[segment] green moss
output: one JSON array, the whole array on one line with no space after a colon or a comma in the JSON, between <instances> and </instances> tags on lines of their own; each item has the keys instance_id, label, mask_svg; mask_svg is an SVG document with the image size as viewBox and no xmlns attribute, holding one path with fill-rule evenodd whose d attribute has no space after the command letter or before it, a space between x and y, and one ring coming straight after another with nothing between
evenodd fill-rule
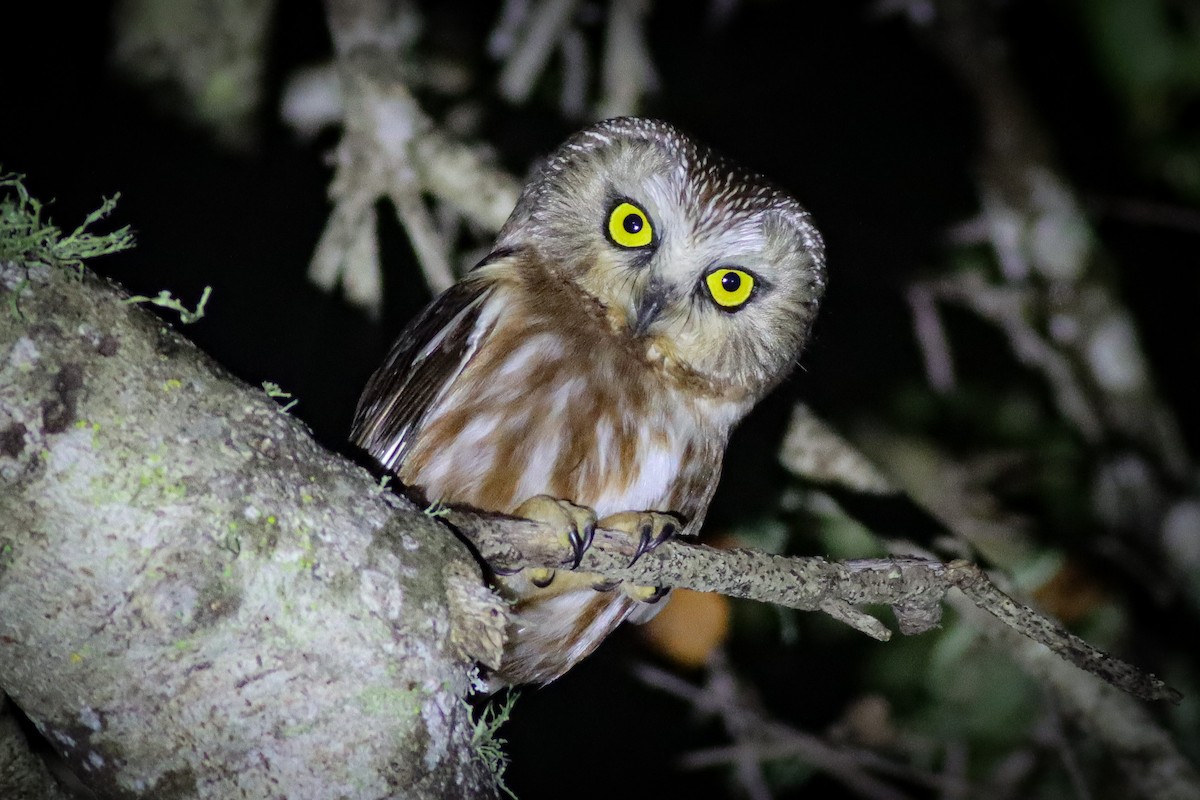
<instances>
[{"instance_id":1,"label":"green moss","mask_svg":"<svg viewBox=\"0 0 1200 800\"><path fill-rule=\"evenodd\" d=\"M265 558L271 556L278 546L280 535L278 527L264 524L255 526L246 531L242 538L243 542L248 539L251 544L251 550L257 556Z\"/></svg>"},{"instance_id":2,"label":"green moss","mask_svg":"<svg viewBox=\"0 0 1200 800\"><path fill-rule=\"evenodd\" d=\"M153 297L142 295L133 296L126 299L123 303L130 304L148 303L175 311L180 315L181 324L191 324L200 320L205 316L205 308L212 291L211 286L206 286L195 309L189 310L167 290L162 290L157 296ZM178 383L178 381L168 381L168 383Z\"/></svg>"},{"instance_id":3,"label":"green moss","mask_svg":"<svg viewBox=\"0 0 1200 800\"><path fill-rule=\"evenodd\" d=\"M119 195L103 200L100 208L87 215L84 221L71 233L66 235L47 218L43 217L44 206L40 201L30 196L23 183L23 176L12 174L0 174L0 260L22 263L41 263L59 267L81 268L84 260L122 251L133 247L134 239L128 225L108 234L98 235L86 230L110 214L115 207Z\"/></svg>"},{"instance_id":4,"label":"green moss","mask_svg":"<svg viewBox=\"0 0 1200 800\"><path fill-rule=\"evenodd\" d=\"M121 462L130 465L130 469L118 471L114 474L93 477L89 483L92 503L96 506L115 505L128 505L140 507L148 507L177 502L187 496L187 487L167 460L124 450L116 455ZM102 442L98 439L101 429L98 425L92 427L94 447L102 446Z\"/></svg>"},{"instance_id":5,"label":"green moss","mask_svg":"<svg viewBox=\"0 0 1200 800\"><path fill-rule=\"evenodd\" d=\"M519 694L516 690L509 690L502 701L494 697L484 706L475 720L471 744L477 755L492 776L497 787L516 800L516 796L505 784L503 777L508 765L508 758L503 749L507 741L498 735L499 729L509 718Z\"/></svg>"},{"instance_id":6,"label":"green moss","mask_svg":"<svg viewBox=\"0 0 1200 800\"><path fill-rule=\"evenodd\" d=\"M368 686L356 697L356 704L366 714L377 716L385 716L392 719L404 719L419 715L424 698L424 694L416 689L403 689L390 687Z\"/></svg>"},{"instance_id":7,"label":"green moss","mask_svg":"<svg viewBox=\"0 0 1200 800\"><path fill-rule=\"evenodd\" d=\"M280 738L287 739L305 735L314 730L315 725L310 722L282 726L278 732Z\"/></svg>"}]
</instances>

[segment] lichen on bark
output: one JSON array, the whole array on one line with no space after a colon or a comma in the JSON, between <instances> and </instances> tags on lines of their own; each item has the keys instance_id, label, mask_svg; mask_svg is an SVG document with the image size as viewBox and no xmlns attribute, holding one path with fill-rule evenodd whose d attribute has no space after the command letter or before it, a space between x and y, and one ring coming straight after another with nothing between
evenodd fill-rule
<instances>
[{"instance_id":1,"label":"lichen on bark","mask_svg":"<svg viewBox=\"0 0 1200 800\"><path fill-rule=\"evenodd\" d=\"M103 797L325 796L384 797L492 796L492 777L471 746L473 724L462 698L469 692L474 659L448 608L464 569L480 574L465 548L439 524L382 489L365 470L315 444L305 428L261 392L235 380L155 316L122 302L122 291L92 274L10 263L0 267L0 319L0 687L25 711L78 775Z\"/></svg>"}]
</instances>

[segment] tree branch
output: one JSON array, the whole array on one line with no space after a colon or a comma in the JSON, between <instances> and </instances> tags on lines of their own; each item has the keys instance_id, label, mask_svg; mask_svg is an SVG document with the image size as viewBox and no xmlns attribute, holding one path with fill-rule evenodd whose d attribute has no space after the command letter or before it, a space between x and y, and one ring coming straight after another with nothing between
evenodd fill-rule
<instances>
[{"instance_id":1,"label":"tree branch","mask_svg":"<svg viewBox=\"0 0 1200 800\"><path fill-rule=\"evenodd\" d=\"M305 428L263 393L236 381L147 311L123 303L122 293L94 276L34 265L0 264L0 295L19 294L18 312L0 311L0 688L22 708L85 783L102 796L127 797L493 797L493 778L472 742L473 724L466 704L475 660L494 661L503 640L504 606L486 589L468 552L438 524L380 487L366 471L316 445Z\"/></svg>"},{"instance_id":2,"label":"tree branch","mask_svg":"<svg viewBox=\"0 0 1200 800\"><path fill-rule=\"evenodd\" d=\"M893 558L831 562L821 558L786 557L747 549L722 550L682 540L669 540L631 565L637 542L624 532L599 529L577 569L635 583L718 592L731 596L825 613L883 642L892 635L882 622L857 608L865 604L889 604L903 634L916 634L937 626L946 594L952 588L958 589L974 604L1024 636L1047 647L1066 660L1121 689L1146 699L1179 701L1180 694L1160 680L1102 652L1029 607L1015 601L997 588L980 568L963 560L944 563L918 558ZM546 524L449 508L441 514L493 568L508 570L532 566L560 566L571 563L573 551L561 532Z\"/></svg>"}]
</instances>

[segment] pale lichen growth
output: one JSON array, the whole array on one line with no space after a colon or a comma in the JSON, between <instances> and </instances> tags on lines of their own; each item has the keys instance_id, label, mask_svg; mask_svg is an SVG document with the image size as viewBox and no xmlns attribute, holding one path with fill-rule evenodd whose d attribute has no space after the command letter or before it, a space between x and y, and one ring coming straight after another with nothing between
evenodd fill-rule
<instances>
[{"instance_id":1,"label":"pale lichen growth","mask_svg":"<svg viewBox=\"0 0 1200 800\"><path fill-rule=\"evenodd\" d=\"M115 207L119 194L103 200L100 207L86 216L84 221L67 236L47 218L43 218L44 205L27 192L22 175L0 173L0 190L4 196L0 198L0 262L38 263L61 267L81 268L84 260L122 251L133 247L134 239L128 225L108 234L96 234L89 231L90 227L110 214Z\"/></svg>"},{"instance_id":2,"label":"pale lichen growth","mask_svg":"<svg viewBox=\"0 0 1200 800\"><path fill-rule=\"evenodd\" d=\"M505 784L503 777L508 765L508 758L504 751L506 740L498 735L499 729L509 718L520 692L509 689L502 700L494 698L484 706L474 724L472 739L473 748L494 779L496 786L515 800L516 796Z\"/></svg>"},{"instance_id":3,"label":"pale lichen growth","mask_svg":"<svg viewBox=\"0 0 1200 800\"><path fill-rule=\"evenodd\" d=\"M172 296L169 290L161 290L157 296L153 297L138 295L127 298L124 302L130 304L148 303L175 311L180 315L181 324L191 324L197 322L205 316L205 308L211 294L212 287L206 285L195 309L190 310L177 299Z\"/></svg>"}]
</instances>

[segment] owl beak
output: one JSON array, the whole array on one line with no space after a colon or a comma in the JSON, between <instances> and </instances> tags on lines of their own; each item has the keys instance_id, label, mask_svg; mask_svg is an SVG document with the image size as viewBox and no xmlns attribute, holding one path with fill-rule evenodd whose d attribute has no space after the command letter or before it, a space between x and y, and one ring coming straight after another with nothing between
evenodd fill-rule
<instances>
[{"instance_id":1,"label":"owl beak","mask_svg":"<svg viewBox=\"0 0 1200 800\"><path fill-rule=\"evenodd\" d=\"M639 336L644 335L652 324L656 320L668 301L667 293L664 286L656 281L652 281L645 289L638 304L634 328L634 333Z\"/></svg>"}]
</instances>

